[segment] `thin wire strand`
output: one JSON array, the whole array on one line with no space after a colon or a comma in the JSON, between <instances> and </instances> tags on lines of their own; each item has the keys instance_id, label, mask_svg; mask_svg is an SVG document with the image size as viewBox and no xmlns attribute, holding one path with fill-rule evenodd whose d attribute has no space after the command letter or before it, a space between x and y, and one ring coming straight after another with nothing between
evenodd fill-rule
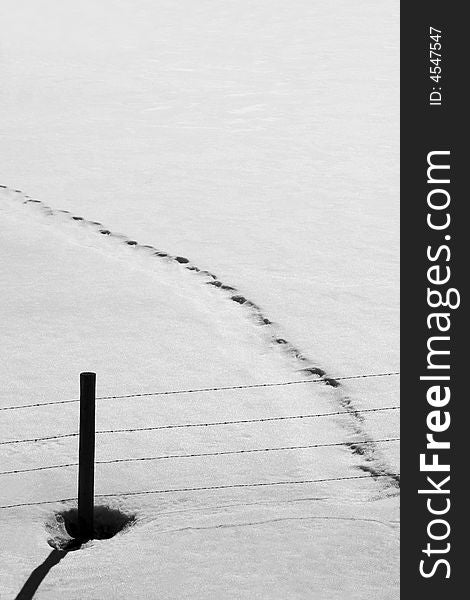
<instances>
[{"instance_id":1,"label":"thin wire strand","mask_svg":"<svg viewBox=\"0 0 470 600\"><path fill-rule=\"evenodd\" d=\"M318 418L331 416L359 414L395 410L399 410L401 406L386 407L358 410L334 411L336 412L285 416L239 420L204 423L196 423L176 424L139 428L116 429L97 431L96 434L132 433L143 431L151 431L182 428L207 427L268 422L290 420ZM78 437L79 433L70 433L60 435L16 440L12 440L0 442L0 445L10 445L22 443L31 443L61 439L74 437Z\"/></svg>"},{"instance_id":2,"label":"thin wire strand","mask_svg":"<svg viewBox=\"0 0 470 600\"><path fill-rule=\"evenodd\" d=\"M96 461L95 464L108 464L147 461L171 459L217 456L282 451L311 449L341 446L351 446L376 443L383 443L399 441L400 438L390 438L374 440L362 440L346 442L340 442L304 445L267 448L249 449L209 452L186 454L179 454L148 457L116 459L100 461ZM64 464L6 471L0 472L0 475L18 474L71 467L76 467L80 463L68 463Z\"/></svg>"},{"instance_id":3,"label":"thin wire strand","mask_svg":"<svg viewBox=\"0 0 470 600\"><path fill-rule=\"evenodd\" d=\"M376 478L383 477L399 477L398 473L392 474L382 474L350 476L305 480L266 482L261 482L246 484L233 484L212 486L175 488L156 490L149 490L133 492L123 492L111 494L98 494L94 497L125 497L141 495L160 494L183 492L228 489L239 488L262 487L288 485L297 485L332 482L347 480L352 480ZM75 501L76 498L59 499L46 501L22 503L0 506L0 509L8 509L20 507L43 505Z\"/></svg>"},{"instance_id":4,"label":"thin wire strand","mask_svg":"<svg viewBox=\"0 0 470 600\"><path fill-rule=\"evenodd\" d=\"M213 387L179 390L172 390L153 392L137 393L124 395L106 396L101 396L96 398L97 400L114 399L119 399L144 397L170 395L211 392L269 387L275 387L293 385L311 383L319 383L328 384L329 381L335 381L383 377L400 375L400 372L390 372L386 373L370 374L340 377L330 377L306 380L297 380L286 382L268 383L250 384L233 386ZM64 400L13 406L4 407L0 407L0 411L15 410L37 407L71 403L75 403L79 401L78 399Z\"/></svg>"}]
</instances>

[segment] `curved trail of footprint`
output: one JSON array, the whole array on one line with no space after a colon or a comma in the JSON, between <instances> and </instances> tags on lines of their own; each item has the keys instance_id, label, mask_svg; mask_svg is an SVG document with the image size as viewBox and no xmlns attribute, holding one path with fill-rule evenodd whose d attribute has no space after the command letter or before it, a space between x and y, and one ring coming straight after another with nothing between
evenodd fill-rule
<instances>
[{"instance_id":1,"label":"curved trail of footprint","mask_svg":"<svg viewBox=\"0 0 470 600\"><path fill-rule=\"evenodd\" d=\"M350 398L345 394L339 381L329 376L324 369L312 362L293 344L279 335L276 325L268 318L257 304L244 296L234 287L225 283L210 271L202 269L192 263L188 258L181 256L174 256L151 245L145 245L120 234L114 233L98 222L88 220L80 216L73 215L70 211L53 209L40 200L30 198L20 190L13 190L4 185L0 185L6 191L17 194L20 202L37 206L46 215L62 215L69 216L70 220L76 221L96 230L100 235L112 237L138 250L149 252L157 258L178 264L183 268L196 274L201 277L206 285L212 285L222 293L229 300L237 303L248 312L253 321L267 331L272 344L279 347L292 359L297 363L298 370L304 376L320 379L326 384L336 389L338 404L350 415L352 432L362 439L362 443L353 441L345 444L351 452L362 459L363 464L357 465L359 469L369 474L376 480L386 481L387 493L396 494L400 484L400 476L393 472L383 459L380 450L364 429L364 418L355 408Z\"/></svg>"}]
</instances>

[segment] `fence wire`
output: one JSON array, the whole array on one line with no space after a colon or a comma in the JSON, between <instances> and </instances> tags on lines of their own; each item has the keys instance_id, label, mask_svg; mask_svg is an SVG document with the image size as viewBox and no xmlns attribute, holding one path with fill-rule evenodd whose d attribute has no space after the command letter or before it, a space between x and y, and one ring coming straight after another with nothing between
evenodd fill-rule
<instances>
[{"instance_id":1,"label":"fence wire","mask_svg":"<svg viewBox=\"0 0 470 600\"><path fill-rule=\"evenodd\" d=\"M123 492L104 494L95 494L96 498L130 497L142 495L161 494L176 493L198 491L204 491L241 488L246 488L291 485L300 485L335 482L339 481L378 478L385 477L389 478L393 475L387 474L367 474L369 475L346 476L341 477L301 480L266 482L244 483L209 486L161 489L159 490L148 490L132 492ZM13 504L0 506L0 509L8 509L20 507L34 506L60 503L76 501L76 498L65 498L61 499ZM393 476L398 478L400 474L395 472Z\"/></svg>"},{"instance_id":2,"label":"fence wire","mask_svg":"<svg viewBox=\"0 0 470 600\"><path fill-rule=\"evenodd\" d=\"M249 419L225 421L193 423L162 425L139 428L113 429L97 431L96 435L103 434L130 433L148 431L153 431L170 429L208 427L268 422L279 421L309 419L343 415L350 415L386 411L399 410L401 406L391 406L357 410L350 410L320 413L260 418L256 419ZM0 442L0 445L9 445L25 443L33 443L61 439L79 437L77 432L58 435L16 440L11 440Z\"/></svg>"},{"instance_id":3,"label":"fence wire","mask_svg":"<svg viewBox=\"0 0 470 600\"><path fill-rule=\"evenodd\" d=\"M386 439L366 440L357 440L346 442L337 442L305 445L274 447L268 448L242 449L238 450L206 452L198 453L165 455L149 457L129 458L115 459L100 461L96 461L95 464L108 464L147 461L203 457L220 456L281 451L288 451L331 447L344 446L350 446L394 442L399 441L400 438L384 438ZM20 469L0 472L1 475L17 474L72 467L76 467L79 463L75 462L56 465L24 469Z\"/></svg>"},{"instance_id":4,"label":"fence wire","mask_svg":"<svg viewBox=\"0 0 470 600\"><path fill-rule=\"evenodd\" d=\"M274 382L229 386L199 388L179 390L169 390L109 396L100 396L96 398L97 400L118 399L134 398L185 394L202 393L222 391L286 386L302 384L316 384L321 383L329 385L336 381L360 379L396 376L400 375L400 372L386 372L388 373L367 374L339 377L326 377L315 379L296 380L285 382ZM28 405L16 405L4 407L0 407L0 411L16 410L46 406L75 403L80 401L77 399L64 400L27 404Z\"/></svg>"}]
</instances>

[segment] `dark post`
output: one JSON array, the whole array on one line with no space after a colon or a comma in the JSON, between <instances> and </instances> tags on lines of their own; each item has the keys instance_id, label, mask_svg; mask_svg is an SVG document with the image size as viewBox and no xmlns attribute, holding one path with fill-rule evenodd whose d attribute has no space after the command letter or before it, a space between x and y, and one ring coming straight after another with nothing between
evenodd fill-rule
<instances>
[{"instance_id":1,"label":"dark post","mask_svg":"<svg viewBox=\"0 0 470 600\"><path fill-rule=\"evenodd\" d=\"M79 452L78 497L78 521L79 537L83 539L93 539L94 490L94 466L95 444L95 398L96 374L89 372L80 373L80 419Z\"/></svg>"}]
</instances>

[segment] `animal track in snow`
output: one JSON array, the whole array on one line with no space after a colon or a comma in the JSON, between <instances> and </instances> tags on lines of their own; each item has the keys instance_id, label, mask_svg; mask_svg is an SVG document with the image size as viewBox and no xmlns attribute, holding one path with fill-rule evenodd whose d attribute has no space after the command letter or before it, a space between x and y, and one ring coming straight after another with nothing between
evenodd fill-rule
<instances>
[{"instance_id":1,"label":"animal track in snow","mask_svg":"<svg viewBox=\"0 0 470 600\"><path fill-rule=\"evenodd\" d=\"M373 479L384 481L384 475L388 483L388 487L397 490L400 484L400 477L390 469L383 459L378 447L365 431L364 419L359 410L355 409L350 398L345 394L339 381L329 376L325 370L311 361L294 345L284 338L279 336L278 327L267 317L256 303L248 299L234 287L225 283L214 274L191 263L190 259L178 255L174 256L151 245L143 244L107 229L100 222L88 220L81 216L73 215L70 211L54 209L40 200L30 198L20 190L12 190L4 185L0 185L2 189L21 195L23 204L33 204L47 216L62 215L67 216L79 226L86 226L94 228L97 232L115 239L139 251L146 252L151 251L153 256L178 265L182 268L194 273L200 278L205 279L204 283L213 286L231 301L239 304L249 315L254 323L263 327L268 331L271 345L281 348L286 355L297 363L297 370L305 376L318 380L331 387L336 389L338 404L350 415L350 425L354 435L362 439L363 443L352 440L343 444L356 456L360 456L364 464L357 467L364 472L369 473Z\"/></svg>"}]
</instances>

